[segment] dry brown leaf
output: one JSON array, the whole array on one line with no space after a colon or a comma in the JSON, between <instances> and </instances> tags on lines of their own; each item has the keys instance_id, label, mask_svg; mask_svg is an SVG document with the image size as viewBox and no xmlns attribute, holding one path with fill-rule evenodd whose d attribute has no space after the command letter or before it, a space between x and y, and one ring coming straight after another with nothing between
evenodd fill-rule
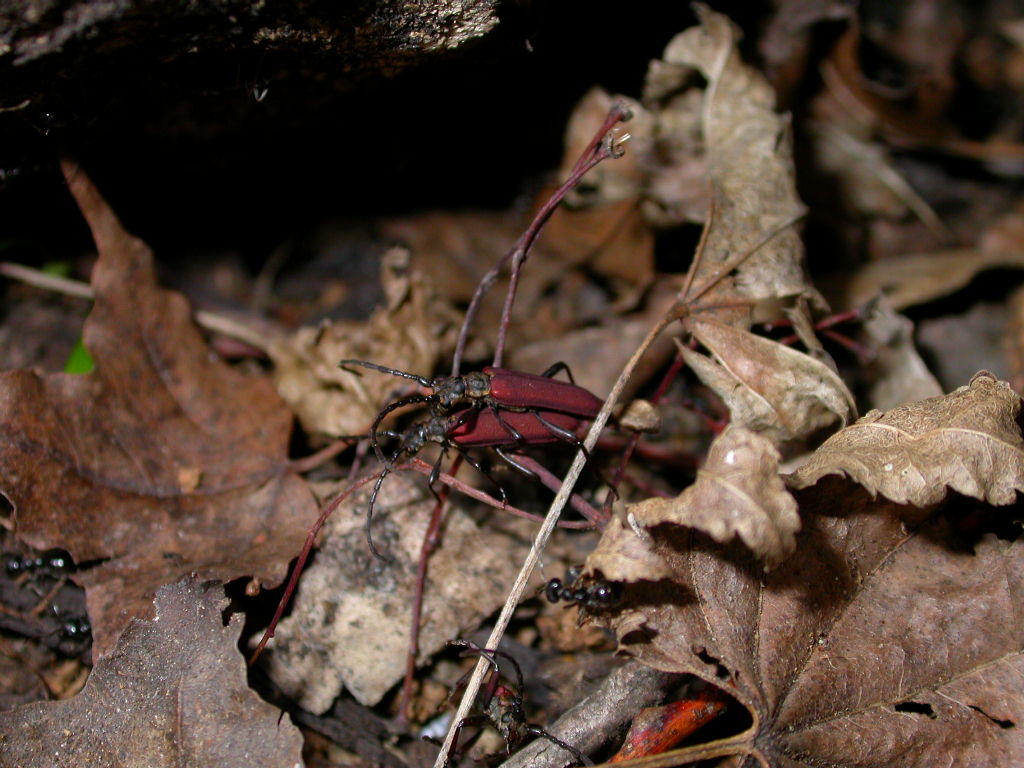
<instances>
[{"instance_id":1,"label":"dry brown leaf","mask_svg":"<svg viewBox=\"0 0 1024 768\"><path fill-rule=\"evenodd\" d=\"M468 303L481 279L493 262L506 252L524 227L521 212L467 210L461 211L432 210L399 218L382 219L375 226L386 241L404 243L412 252L414 267L427 276L440 294L452 303ZM500 282L495 292L497 297L487 316L500 312Z\"/></svg>"},{"instance_id":2,"label":"dry brown leaf","mask_svg":"<svg viewBox=\"0 0 1024 768\"><path fill-rule=\"evenodd\" d=\"M418 475L402 473L388 477L377 500L373 522L374 542L393 559L386 564L370 554L363 525L368 493L359 494L334 512L314 562L304 573L289 617L282 621L267 652L267 667L276 684L305 709L324 713L345 687L361 703L374 706L402 676L407 652L413 590L421 548L434 500L426 491L426 481ZM419 643L421 664L452 639L500 607L526 549L507 535L477 527L465 514L454 508L446 511L443 535L430 560L424 596L423 619Z\"/></svg>"},{"instance_id":3,"label":"dry brown leaf","mask_svg":"<svg viewBox=\"0 0 1024 768\"><path fill-rule=\"evenodd\" d=\"M384 257L381 271L387 305L376 310L366 322L348 322L301 328L290 337L273 341L267 350L275 364L274 379L278 392L293 409L307 433L330 435L352 435L364 432L384 403L391 400L399 381L394 377L341 370L339 360L358 359L374 362L387 361L387 366L430 377L440 355L453 344L457 325L454 310L437 297L430 282L410 265L410 253L402 248L393 248Z\"/></svg>"},{"instance_id":4,"label":"dry brown leaf","mask_svg":"<svg viewBox=\"0 0 1024 768\"><path fill-rule=\"evenodd\" d=\"M942 391L940 384L928 369L914 345L913 324L910 320L894 311L884 298L873 305L863 323L864 331L874 355L868 367L870 382L870 403L875 409L886 410L910 402L941 395Z\"/></svg>"},{"instance_id":5,"label":"dry brown leaf","mask_svg":"<svg viewBox=\"0 0 1024 768\"><path fill-rule=\"evenodd\" d=\"M712 356L704 355L679 344L681 354L700 379L719 395L730 409L732 423L740 424L780 444L804 437L839 420L844 424L856 416L856 408L851 393L833 369L810 356L777 342L734 327L702 320L695 316L687 319L687 326Z\"/></svg>"},{"instance_id":6,"label":"dry brown leaf","mask_svg":"<svg viewBox=\"0 0 1024 768\"><path fill-rule=\"evenodd\" d=\"M156 619L149 621L133 620L110 653L98 661L82 692L68 701L35 703L0 714L0 730L5 734L0 748L0 765L27 768L72 768L137 765L152 768L188 766L275 766L295 768L302 765L300 732L276 708L263 701L248 687L245 664L236 647L243 623L237 613L226 627L222 617L228 602L220 586L202 583L190 578L156 591Z\"/></svg>"},{"instance_id":7,"label":"dry brown leaf","mask_svg":"<svg viewBox=\"0 0 1024 768\"><path fill-rule=\"evenodd\" d=\"M624 515L615 515L606 527L597 545L586 561L586 574L591 575L598 572L610 581L628 582L648 581L655 582L671 577L673 571L656 553L652 536Z\"/></svg>"},{"instance_id":8,"label":"dry brown leaf","mask_svg":"<svg viewBox=\"0 0 1024 768\"><path fill-rule=\"evenodd\" d=\"M845 475L874 494L879 494L895 502L923 507L940 502L950 490L997 505L1012 504L1024 487L1024 444L1016 421L1020 411L1020 398L1006 383L997 380L987 372L979 372L968 385L949 394L898 407L885 413L876 410L830 438L787 480L793 488L806 488L826 475Z\"/></svg>"},{"instance_id":9,"label":"dry brown leaf","mask_svg":"<svg viewBox=\"0 0 1024 768\"><path fill-rule=\"evenodd\" d=\"M584 266L588 271L602 276L621 285L624 298L620 303L627 304L634 303L634 296L654 279L654 233L641 217L636 199L629 199L580 209L559 208L552 216L544 232L543 258L554 259L564 266Z\"/></svg>"},{"instance_id":10,"label":"dry brown leaf","mask_svg":"<svg viewBox=\"0 0 1024 768\"><path fill-rule=\"evenodd\" d=\"M795 501L778 474L779 454L769 440L743 427L730 426L713 442L704 465L699 471L695 482L674 499L652 498L628 507L629 514L641 525L648 529L665 525L688 527L704 532L717 541L724 543L738 537L770 567L778 564L793 551L800 524ZM651 531L654 538L658 539L659 531Z\"/></svg>"},{"instance_id":11,"label":"dry brown leaf","mask_svg":"<svg viewBox=\"0 0 1024 768\"><path fill-rule=\"evenodd\" d=\"M797 198L787 121L775 113L772 88L759 73L742 63L738 50L739 30L724 16L697 5L701 24L673 38L647 87L661 97L690 85L692 68L707 79L701 122L715 201L692 282L692 293L680 299L682 325L706 347L714 359L684 349L688 364L729 403L734 420L781 443L801 438L837 420L846 421L856 413L852 398L845 385L825 363L745 332L752 322L752 303L790 305L788 311L809 349L821 349L809 334L808 304L823 306L822 300L803 274L803 248L797 233L785 224L796 220L804 208ZM735 278L723 275L744 253L750 256L736 267Z\"/></svg>"},{"instance_id":12,"label":"dry brown leaf","mask_svg":"<svg viewBox=\"0 0 1024 768\"><path fill-rule=\"evenodd\" d=\"M843 308L856 308L883 294L894 309L900 310L948 295L964 287L980 272L995 268L1024 268L1024 248L1017 251L990 251L978 249L957 249L932 253L908 254L895 258L870 262L860 269L844 286L842 297Z\"/></svg>"},{"instance_id":13,"label":"dry brown leaf","mask_svg":"<svg viewBox=\"0 0 1024 768\"><path fill-rule=\"evenodd\" d=\"M788 120L776 113L773 89L761 74L743 63L738 48L739 30L728 18L701 5L695 5L701 24L676 36L666 48L662 61L677 71L680 84L687 82L689 67L698 70L708 82L702 109L702 132L709 161L709 172L717 205L706 239L702 268L710 275L731 257L750 251L772 230L799 215L805 209L797 198ZM790 228L777 235L739 268L735 289L729 288L723 293L753 300L803 297L819 306L822 301L803 273L803 246L797 233Z\"/></svg>"},{"instance_id":14,"label":"dry brown leaf","mask_svg":"<svg viewBox=\"0 0 1024 768\"><path fill-rule=\"evenodd\" d=\"M190 572L225 581L252 574L267 584L280 581L317 508L304 481L290 470L287 455L292 416L265 379L243 375L215 358L194 326L184 297L156 287L151 252L142 241L128 234L81 169L67 165L68 184L92 230L99 254L92 279L96 300L84 329L84 342L95 362L95 371L81 376L13 371L0 375L0 410L5 414L0 450L0 485L15 507L18 536L36 548L62 547L78 562L105 561L76 575L86 588L97 653L105 653L132 616L149 616L155 589Z\"/></svg>"},{"instance_id":15,"label":"dry brown leaf","mask_svg":"<svg viewBox=\"0 0 1024 768\"><path fill-rule=\"evenodd\" d=\"M1024 741L1019 736L1024 717L1024 624L1018 619L1024 594L1024 540L1008 542L988 533L969 543L952 527L948 516L936 514L909 527L889 502L870 502L865 491L849 491L849 484L834 480L798 496L804 521L795 556L765 577L742 545L721 546L694 532L661 549L673 572L674 588L669 599L645 604L631 603L610 623L620 637L620 649L661 670L694 674L726 690L750 710L754 723L737 745L734 765L790 768L835 765L881 768L923 768L938 765L1002 766L1024 764Z\"/></svg>"},{"instance_id":16,"label":"dry brown leaf","mask_svg":"<svg viewBox=\"0 0 1024 768\"><path fill-rule=\"evenodd\" d=\"M942 235L943 224L935 212L894 166L889 148L874 139L873 132L861 130L841 119L811 124L808 138L813 149L818 171L829 181L838 200L850 214L862 217L883 217L895 220L902 218L910 211L936 234Z\"/></svg>"}]
</instances>

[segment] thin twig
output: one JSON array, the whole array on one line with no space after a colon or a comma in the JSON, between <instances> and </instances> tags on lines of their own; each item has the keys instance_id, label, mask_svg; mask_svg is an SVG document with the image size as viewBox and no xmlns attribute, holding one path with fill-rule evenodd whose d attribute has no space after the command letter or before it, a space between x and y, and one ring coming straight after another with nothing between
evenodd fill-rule
<instances>
[{"instance_id":1,"label":"thin twig","mask_svg":"<svg viewBox=\"0 0 1024 768\"><path fill-rule=\"evenodd\" d=\"M10 262L0 262L0 275L39 288L85 300L95 300L95 293L89 284L68 278L52 275L37 269ZM267 352L274 337L274 333L267 333L265 329L255 329L251 325L240 322L226 315L205 310L196 310L193 315L195 322L204 329L237 339L263 352Z\"/></svg>"},{"instance_id":2,"label":"thin twig","mask_svg":"<svg viewBox=\"0 0 1024 768\"><path fill-rule=\"evenodd\" d=\"M446 484L436 495L436 499L427 528L422 541L412 605L405 675L398 710L398 721L405 724L410 716L408 711L413 693L413 683L417 658L419 651L419 640L421 625L423 600L429 560L439 542L445 507L451 488ZM460 454L453 460L450 471L453 476L457 472L464 458Z\"/></svg>"}]
</instances>

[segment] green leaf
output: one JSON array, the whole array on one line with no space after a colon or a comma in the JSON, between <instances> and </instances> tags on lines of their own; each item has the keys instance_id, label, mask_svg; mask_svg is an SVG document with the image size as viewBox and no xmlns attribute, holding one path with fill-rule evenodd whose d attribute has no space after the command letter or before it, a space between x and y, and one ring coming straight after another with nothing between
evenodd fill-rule
<instances>
[{"instance_id":1,"label":"green leaf","mask_svg":"<svg viewBox=\"0 0 1024 768\"><path fill-rule=\"evenodd\" d=\"M94 368L94 362L92 357L84 345L80 338L71 353L65 365L64 371L67 373L82 374L91 372Z\"/></svg>"}]
</instances>

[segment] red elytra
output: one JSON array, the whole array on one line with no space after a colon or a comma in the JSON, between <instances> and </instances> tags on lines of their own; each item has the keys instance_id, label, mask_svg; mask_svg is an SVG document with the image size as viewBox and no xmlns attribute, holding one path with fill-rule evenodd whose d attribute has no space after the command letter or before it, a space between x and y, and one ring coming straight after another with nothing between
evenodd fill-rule
<instances>
[{"instance_id":1,"label":"red elytra","mask_svg":"<svg viewBox=\"0 0 1024 768\"><path fill-rule=\"evenodd\" d=\"M601 408L604 402L587 390L570 382L556 380L547 375L538 375L501 368L486 367L482 370L490 379L489 400L498 407L527 409L572 414L582 419L593 420Z\"/></svg>"},{"instance_id":2,"label":"red elytra","mask_svg":"<svg viewBox=\"0 0 1024 768\"><path fill-rule=\"evenodd\" d=\"M509 447L553 443L561 440L566 442L586 421L571 414L545 410L533 410L521 412L486 408L482 409L468 409L451 415L458 424L447 433L448 439L458 447Z\"/></svg>"}]
</instances>

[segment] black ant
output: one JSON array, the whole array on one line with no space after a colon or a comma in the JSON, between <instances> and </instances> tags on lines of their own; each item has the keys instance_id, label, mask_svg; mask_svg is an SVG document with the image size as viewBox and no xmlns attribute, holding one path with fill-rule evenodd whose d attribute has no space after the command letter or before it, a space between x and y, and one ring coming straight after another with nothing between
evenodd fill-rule
<instances>
[{"instance_id":1,"label":"black ant","mask_svg":"<svg viewBox=\"0 0 1024 768\"><path fill-rule=\"evenodd\" d=\"M556 737L538 725L528 723L524 712L522 694L524 683L521 669L514 657L504 651L482 648L469 640L449 641L449 645L463 647L462 656L481 656L490 663L492 670L482 692L482 714L465 718L458 725L451 745L451 754L455 754L460 732L465 727L490 723L506 741L506 754L511 755L514 750L521 746L532 736L544 738L571 754L579 765L593 766L593 762L574 747ZM505 659L512 665L517 680L514 688L501 683L501 672L497 657ZM453 690L457 689L464 681L460 680Z\"/></svg>"},{"instance_id":2,"label":"black ant","mask_svg":"<svg viewBox=\"0 0 1024 768\"><path fill-rule=\"evenodd\" d=\"M86 615L72 615L54 604L51 609L50 620L60 624L47 634L52 640L45 644L64 655L75 656L81 656L89 649L92 643L92 632L91 623Z\"/></svg>"},{"instance_id":3,"label":"black ant","mask_svg":"<svg viewBox=\"0 0 1024 768\"><path fill-rule=\"evenodd\" d=\"M555 577L548 581L544 591L548 600L552 603L563 601L577 604L591 610L599 610L614 607L622 600L622 584L601 578L594 578L581 585L582 567L577 566L568 569L564 581Z\"/></svg>"},{"instance_id":4,"label":"black ant","mask_svg":"<svg viewBox=\"0 0 1024 768\"><path fill-rule=\"evenodd\" d=\"M62 625L59 631L61 640L71 642L86 643L91 641L91 624L87 617L73 617L66 620Z\"/></svg>"},{"instance_id":5,"label":"black ant","mask_svg":"<svg viewBox=\"0 0 1024 768\"><path fill-rule=\"evenodd\" d=\"M30 574L58 579L63 577L75 571L76 567L69 553L60 549L51 549L34 556L15 555L8 558L5 565L6 574L11 577L17 577L23 574Z\"/></svg>"}]
</instances>

